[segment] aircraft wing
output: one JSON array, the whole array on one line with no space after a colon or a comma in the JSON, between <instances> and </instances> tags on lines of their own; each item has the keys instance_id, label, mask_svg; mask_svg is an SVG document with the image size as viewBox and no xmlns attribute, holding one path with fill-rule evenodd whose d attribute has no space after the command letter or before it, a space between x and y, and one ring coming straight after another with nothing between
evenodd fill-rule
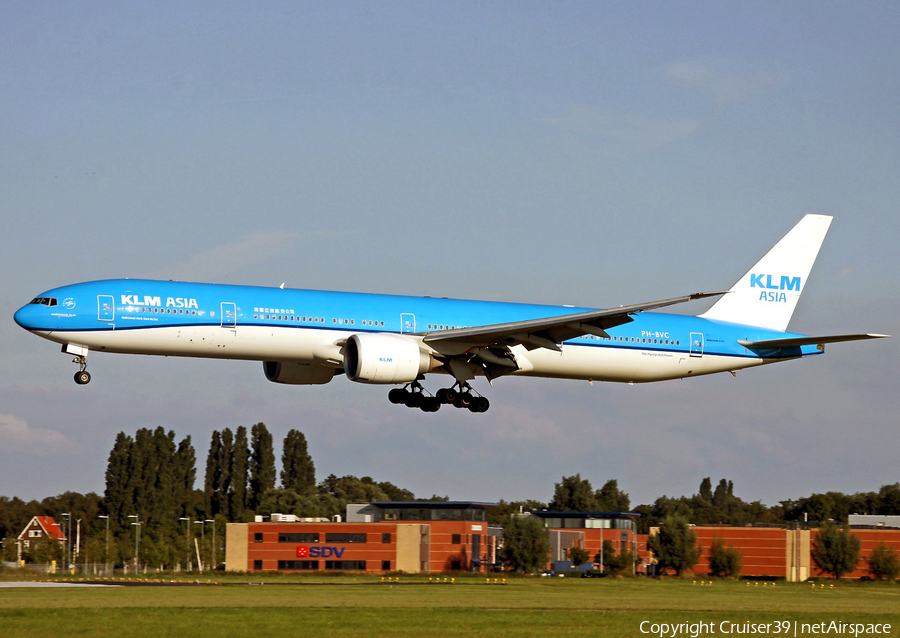
<instances>
[{"instance_id":1,"label":"aircraft wing","mask_svg":"<svg viewBox=\"0 0 900 638\"><path fill-rule=\"evenodd\" d=\"M694 293L694 294L658 301L602 310L596 310L566 315L507 323L430 332L424 336L424 342L439 350L442 344L465 345L473 347L498 345L507 347L521 344L528 350L543 348L560 351L560 342L588 334L608 338L607 329L633 321L630 315L641 312L699 299L725 294L725 292Z\"/></svg>"},{"instance_id":2,"label":"aircraft wing","mask_svg":"<svg viewBox=\"0 0 900 638\"><path fill-rule=\"evenodd\" d=\"M866 334L856 334L825 336L816 336L789 338L755 341L738 340L739 344L750 349L765 349L785 347L793 347L807 345L819 345L824 350L824 344L860 340L883 338L889 338L891 335L864 333Z\"/></svg>"}]
</instances>

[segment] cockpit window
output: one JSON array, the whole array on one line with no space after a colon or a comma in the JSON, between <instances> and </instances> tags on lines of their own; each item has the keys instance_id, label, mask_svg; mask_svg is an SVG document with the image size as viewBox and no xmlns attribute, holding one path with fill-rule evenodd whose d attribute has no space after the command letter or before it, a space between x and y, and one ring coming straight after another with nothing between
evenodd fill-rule
<instances>
[{"instance_id":1,"label":"cockpit window","mask_svg":"<svg viewBox=\"0 0 900 638\"><path fill-rule=\"evenodd\" d=\"M34 304L43 305L51 307L57 306L57 299L49 297L39 297L34 299L29 303Z\"/></svg>"}]
</instances>

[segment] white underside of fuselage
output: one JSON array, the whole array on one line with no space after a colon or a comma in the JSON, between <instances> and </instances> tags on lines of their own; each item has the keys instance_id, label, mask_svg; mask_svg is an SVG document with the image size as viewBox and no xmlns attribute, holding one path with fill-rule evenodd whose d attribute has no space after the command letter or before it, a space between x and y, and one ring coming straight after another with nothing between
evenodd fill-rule
<instances>
[{"instance_id":1,"label":"white underside of fuselage","mask_svg":"<svg viewBox=\"0 0 900 638\"><path fill-rule=\"evenodd\" d=\"M34 331L38 335L58 343L85 347L96 352L264 361L303 362L341 367L341 342L357 332L308 328L301 329L264 326L239 326L235 328L212 326L183 326L99 331L55 332ZM520 369L512 375L614 382L640 383L676 379L736 370L775 362L767 359L704 354L698 356L685 352L653 350L605 344L601 345L563 344L561 353L546 349L527 350L520 345L512 348ZM432 372L448 372L440 367Z\"/></svg>"}]
</instances>

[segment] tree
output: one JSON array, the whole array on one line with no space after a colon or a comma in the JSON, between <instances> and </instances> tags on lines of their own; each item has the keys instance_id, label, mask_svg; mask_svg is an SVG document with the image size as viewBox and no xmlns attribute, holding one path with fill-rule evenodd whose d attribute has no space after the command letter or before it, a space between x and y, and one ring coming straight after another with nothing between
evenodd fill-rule
<instances>
[{"instance_id":1,"label":"tree","mask_svg":"<svg viewBox=\"0 0 900 638\"><path fill-rule=\"evenodd\" d=\"M341 477L331 474L318 485L318 492L324 516L332 517L337 514L343 515L346 509L346 505L352 503L365 503L388 500L387 493L370 477L357 478L351 475Z\"/></svg>"},{"instance_id":2,"label":"tree","mask_svg":"<svg viewBox=\"0 0 900 638\"><path fill-rule=\"evenodd\" d=\"M207 456L205 477L204 484L204 512L211 514L219 513L219 497L216 491L217 486L220 482L221 469L219 463L221 456L222 445L221 434L217 429L212 432L209 450Z\"/></svg>"},{"instance_id":3,"label":"tree","mask_svg":"<svg viewBox=\"0 0 900 638\"><path fill-rule=\"evenodd\" d=\"M712 503L713 496L711 482L711 477L705 477L701 482L699 490L699 497L708 503Z\"/></svg>"},{"instance_id":4,"label":"tree","mask_svg":"<svg viewBox=\"0 0 900 638\"><path fill-rule=\"evenodd\" d=\"M851 534L849 527L845 525L840 531L834 523L829 522L820 527L812 548L812 558L821 571L831 574L833 578L840 578L844 575L853 571L858 561L861 547L861 542L858 536Z\"/></svg>"},{"instance_id":5,"label":"tree","mask_svg":"<svg viewBox=\"0 0 900 638\"><path fill-rule=\"evenodd\" d=\"M580 474L568 477L563 477L560 483L555 484L554 496L548 506L551 510L562 511L596 511L596 501L593 489L589 480L580 478Z\"/></svg>"},{"instance_id":6,"label":"tree","mask_svg":"<svg viewBox=\"0 0 900 638\"><path fill-rule=\"evenodd\" d=\"M295 515L299 517L320 517L330 515L330 510L326 511L326 507L321 500L315 496L301 495L292 489L274 488L266 491L259 503L256 513L266 515L275 512Z\"/></svg>"},{"instance_id":7,"label":"tree","mask_svg":"<svg viewBox=\"0 0 900 638\"><path fill-rule=\"evenodd\" d=\"M496 507L487 511L487 524L495 526L501 526L508 520L511 515L516 514L528 513L543 509L547 509L547 504L534 500L505 502L502 498L498 503Z\"/></svg>"},{"instance_id":8,"label":"tree","mask_svg":"<svg viewBox=\"0 0 900 638\"><path fill-rule=\"evenodd\" d=\"M900 560L894 548L889 548L882 542L879 546L875 548L867 559L868 569L873 578L877 580L895 580L900 574Z\"/></svg>"},{"instance_id":9,"label":"tree","mask_svg":"<svg viewBox=\"0 0 900 638\"><path fill-rule=\"evenodd\" d=\"M133 439L122 432L119 432L108 458L108 463L106 473L105 503L107 515L109 515L111 528L115 531L119 529L126 514L125 509L131 505L131 499L127 488L128 482L129 460L130 450L134 443Z\"/></svg>"},{"instance_id":10,"label":"tree","mask_svg":"<svg viewBox=\"0 0 900 638\"><path fill-rule=\"evenodd\" d=\"M196 477L196 454L191 442L191 436L186 436L179 444L175 454L174 487L176 495L175 501L177 513L181 516L189 518L193 516L196 503L194 501L194 485Z\"/></svg>"},{"instance_id":11,"label":"tree","mask_svg":"<svg viewBox=\"0 0 900 638\"><path fill-rule=\"evenodd\" d=\"M569 548L568 553L569 558L576 567L586 562L591 558L589 553L584 547L577 546Z\"/></svg>"},{"instance_id":12,"label":"tree","mask_svg":"<svg viewBox=\"0 0 900 638\"><path fill-rule=\"evenodd\" d=\"M245 426L239 426L236 431L231 453L230 466L231 488L228 495L228 521L240 521L247 506L247 493L249 448L247 436L247 430Z\"/></svg>"},{"instance_id":13,"label":"tree","mask_svg":"<svg viewBox=\"0 0 900 638\"><path fill-rule=\"evenodd\" d=\"M385 492L388 501L411 501L416 500L414 493L407 489L401 488L387 481L383 481L376 484ZM449 500L449 498L443 497L429 499L432 500Z\"/></svg>"},{"instance_id":14,"label":"tree","mask_svg":"<svg viewBox=\"0 0 900 638\"><path fill-rule=\"evenodd\" d=\"M651 536L648 543L649 548L654 554L661 569L672 568L675 572L676 576L680 576L686 570L694 566L699 561L700 549L697 543L697 534L691 531L685 518L677 516L669 516L661 523L657 534Z\"/></svg>"},{"instance_id":15,"label":"tree","mask_svg":"<svg viewBox=\"0 0 900 638\"><path fill-rule=\"evenodd\" d=\"M255 510L266 491L275 487L276 471L272 437L263 423L258 423L251 428L251 454L248 466L249 478L248 509Z\"/></svg>"},{"instance_id":16,"label":"tree","mask_svg":"<svg viewBox=\"0 0 900 638\"><path fill-rule=\"evenodd\" d=\"M882 486L877 495L878 504L876 513L883 515L900 515L900 483L896 483Z\"/></svg>"},{"instance_id":17,"label":"tree","mask_svg":"<svg viewBox=\"0 0 900 638\"><path fill-rule=\"evenodd\" d=\"M604 540L602 545L603 551L595 555L594 560L602 565L603 571L608 574L615 576L632 567L633 563L633 553L624 549L617 554L611 540Z\"/></svg>"},{"instance_id":18,"label":"tree","mask_svg":"<svg viewBox=\"0 0 900 638\"><path fill-rule=\"evenodd\" d=\"M291 428L284 440L282 452L282 461L281 482L283 488L293 490L300 494L310 495L315 493L316 486L315 479L315 467L312 459L308 451L307 441L303 433Z\"/></svg>"},{"instance_id":19,"label":"tree","mask_svg":"<svg viewBox=\"0 0 900 638\"><path fill-rule=\"evenodd\" d=\"M194 480L193 455L189 440L183 442L180 451L176 448L174 432L158 427L154 430L140 428L132 439L120 432L110 454L106 473L105 508L110 518L110 526L113 533L131 532L128 516L137 515L142 527L141 534L149 534L149 527L174 528L179 515L183 512L183 494Z\"/></svg>"},{"instance_id":20,"label":"tree","mask_svg":"<svg viewBox=\"0 0 900 638\"><path fill-rule=\"evenodd\" d=\"M738 577L742 566L742 555L737 549L730 545L726 549L723 538L719 537L715 537L711 545L709 563L710 571L710 575L714 577Z\"/></svg>"},{"instance_id":21,"label":"tree","mask_svg":"<svg viewBox=\"0 0 900 638\"><path fill-rule=\"evenodd\" d=\"M712 503L716 508L724 511L729 504L733 495L733 483L722 478L716 487L712 497Z\"/></svg>"},{"instance_id":22,"label":"tree","mask_svg":"<svg viewBox=\"0 0 900 638\"><path fill-rule=\"evenodd\" d=\"M628 512L630 507L630 501L627 494L619 490L617 480L611 479L606 482L595 494L595 500L598 511Z\"/></svg>"},{"instance_id":23,"label":"tree","mask_svg":"<svg viewBox=\"0 0 900 638\"><path fill-rule=\"evenodd\" d=\"M546 564L550 548L549 534L539 517L530 515L524 516L512 515L504 528L504 543L502 554L504 562L514 570L528 573L532 573L540 569Z\"/></svg>"}]
</instances>

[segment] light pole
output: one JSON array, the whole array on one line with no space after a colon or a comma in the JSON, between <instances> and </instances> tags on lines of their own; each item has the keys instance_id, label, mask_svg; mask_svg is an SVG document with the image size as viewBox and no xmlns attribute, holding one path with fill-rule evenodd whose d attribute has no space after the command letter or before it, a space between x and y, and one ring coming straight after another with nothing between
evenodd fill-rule
<instances>
[{"instance_id":1,"label":"light pole","mask_svg":"<svg viewBox=\"0 0 900 638\"><path fill-rule=\"evenodd\" d=\"M190 572L190 517L180 517L178 521L184 521L186 528L186 557L185 570Z\"/></svg>"},{"instance_id":2,"label":"light pole","mask_svg":"<svg viewBox=\"0 0 900 638\"><path fill-rule=\"evenodd\" d=\"M135 526L135 545L134 568L134 573L136 576L138 571L139 555L140 529L141 524L139 520L139 515L135 514L136 515L128 515L128 518L134 518L136 522L132 523L132 526Z\"/></svg>"},{"instance_id":3,"label":"light pole","mask_svg":"<svg viewBox=\"0 0 900 638\"><path fill-rule=\"evenodd\" d=\"M201 574L203 566L202 559L202 555L205 551L205 520L195 520L194 524L201 524L201 545L202 549L199 559L201 561L200 568Z\"/></svg>"},{"instance_id":4,"label":"light pole","mask_svg":"<svg viewBox=\"0 0 900 638\"><path fill-rule=\"evenodd\" d=\"M213 524L212 547L212 568L214 572L217 569L216 558L216 542L215 523L215 519L207 519L203 522L210 522Z\"/></svg>"},{"instance_id":5,"label":"light pole","mask_svg":"<svg viewBox=\"0 0 900 638\"><path fill-rule=\"evenodd\" d=\"M99 515L98 518L106 520L106 528L105 545L106 545L104 558L105 560L105 567L106 575L109 575L109 515Z\"/></svg>"},{"instance_id":6,"label":"light pole","mask_svg":"<svg viewBox=\"0 0 900 638\"><path fill-rule=\"evenodd\" d=\"M71 512L66 512L61 515L66 518L66 539L64 545L65 558L64 559L65 569L67 573L69 569L69 556L71 544L70 538L71 532Z\"/></svg>"}]
</instances>

